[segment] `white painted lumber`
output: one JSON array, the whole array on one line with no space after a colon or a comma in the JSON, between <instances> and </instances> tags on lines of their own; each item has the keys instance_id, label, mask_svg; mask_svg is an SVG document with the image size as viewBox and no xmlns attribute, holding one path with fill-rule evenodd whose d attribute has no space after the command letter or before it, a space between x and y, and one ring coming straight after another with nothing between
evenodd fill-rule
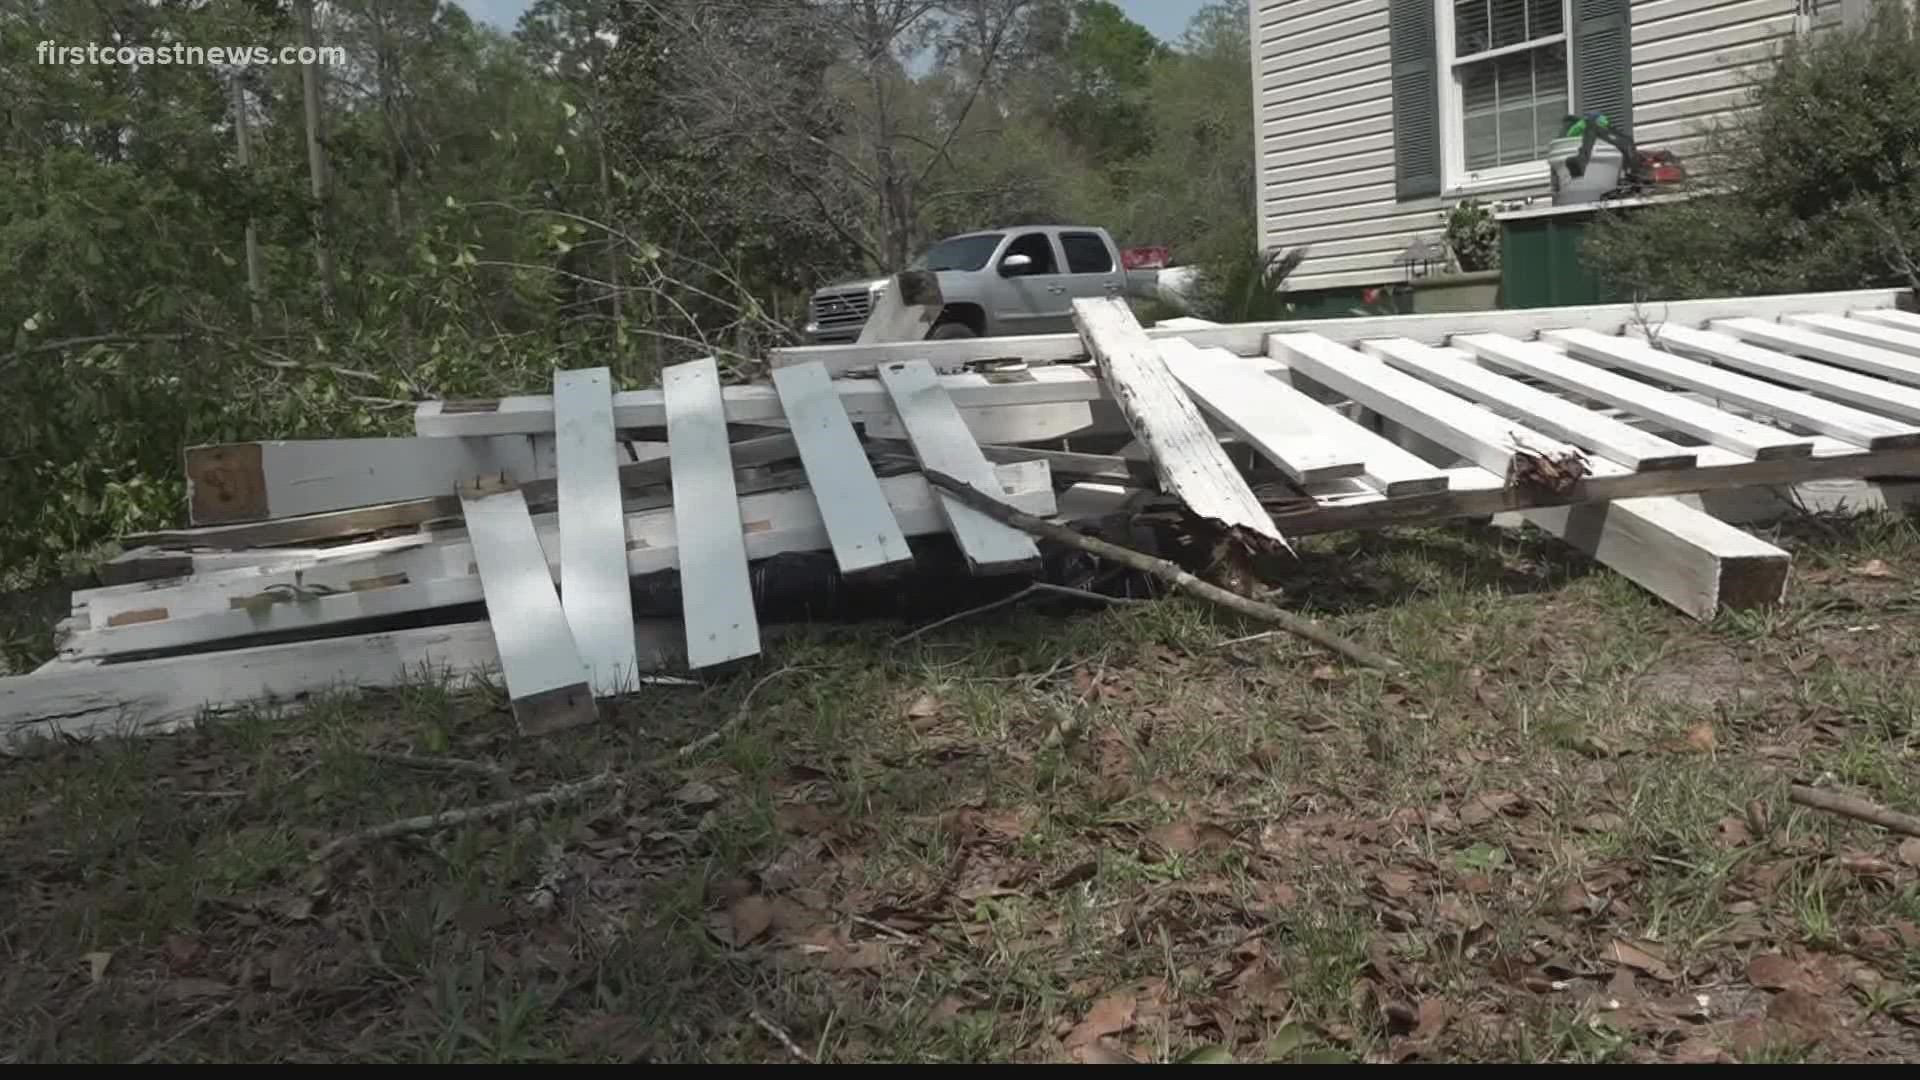
<instances>
[{"instance_id":1,"label":"white painted lumber","mask_svg":"<svg viewBox=\"0 0 1920 1080\"><path fill-rule=\"evenodd\" d=\"M1557 537L1697 620L1711 620L1720 609L1744 610L1776 605L1783 597L1791 561L1790 554L1677 499L1653 497L1528 510L1521 515L1528 522Z\"/></svg>"},{"instance_id":2,"label":"white painted lumber","mask_svg":"<svg viewBox=\"0 0 1920 1080\"><path fill-rule=\"evenodd\" d=\"M1269 336L1269 349L1295 371L1416 432L1494 474L1505 476L1521 446L1535 453L1557 457L1578 453L1575 448L1530 428L1505 419L1462 398L1392 368L1380 360L1312 333L1280 333ZM1603 460L1589 463L1595 471L1627 471Z\"/></svg>"},{"instance_id":3,"label":"white painted lumber","mask_svg":"<svg viewBox=\"0 0 1920 1080\"><path fill-rule=\"evenodd\" d=\"M1668 327L1659 336L1657 344L1665 351L1706 358L1719 365L1793 385L1830 398L1907 421L1920 421L1920 389L1828 364L1753 345L1721 333Z\"/></svg>"},{"instance_id":4,"label":"white painted lumber","mask_svg":"<svg viewBox=\"0 0 1920 1080\"><path fill-rule=\"evenodd\" d=\"M592 722L596 717L588 674L556 592L547 561L521 491L513 487L498 488L490 481L461 486L461 501L478 574L516 720L528 733L539 733Z\"/></svg>"},{"instance_id":5,"label":"white painted lumber","mask_svg":"<svg viewBox=\"0 0 1920 1080\"><path fill-rule=\"evenodd\" d=\"M1857 343L1755 317L1716 319L1709 324L1709 328L1747 342L1910 385L1920 385L1920 358L1882 348Z\"/></svg>"},{"instance_id":6,"label":"white painted lumber","mask_svg":"<svg viewBox=\"0 0 1920 1080\"><path fill-rule=\"evenodd\" d=\"M1849 318L1914 333L1920 333L1920 314L1889 306L1850 310L1847 314Z\"/></svg>"},{"instance_id":7,"label":"white painted lumber","mask_svg":"<svg viewBox=\"0 0 1920 1080\"><path fill-rule=\"evenodd\" d=\"M1501 335L1475 334L1456 337L1453 344L1489 362L1541 379L1578 395L1608 403L1726 449L1758 459L1810 455L1811 441L1773 427L1747 420L1637 380L1633 380L1573 358L1537 342L1521 342Z\"/></svg>"},{"instance_id":8,"label":"white painted lumber","mask_svg":"<svg viewBox=\"0 0 1920 1080\"><path fill-rule=\"evenodd\" d=\"M712 357L665 367L662 377L671 460L677 542L680 553L680 581L689 665L696 670L757 655L761 647L729 450L719 372Z\"/></svg>"},{"instance_id":9,"label":"white painted lumber","mask_svg":"<svg viewBox=\"0 0 1920 1080\"><path fill-rule=\"evenodd\" d=\"M1001 371L963 372L943 376L940 383L959 407L969 410L1003 407L1099 402L1106 390L1092 371L1078 366L1058 365ZM450 407L451 402L425 401L416 408L415 427L418 437L492 436L552 432L553 424L552 398L545 395L530 395ZM767 425L786 422L777 390L773 385L725 386L722 395L727 422ZM891 400L874 377L835 378L834 385L850 418L856 422L894 416ZM615 426L620 429L657 428L665 424L664 390L623 391L614 395ZM928 347L952 342L937 341L924 343Z\"/></svg>"},{"instance_id":10,"label":"white painted lumber","mask_svg":"<svg viewBox=\"0 0 1920 1080\"><path fill-rule=\"evenodd\" d=\"M1668 384L1683 387L1797 424L1814 431L1874 450L1920 445L1920 428L1759 379L1660 350L1641 339L1604 335L1582 329L1543 332L1541 341L1584 359L1610 365Z\"/></svg>"},{"instance_id":11,"label":"white painted lumber","mask_svg":"<svg viewBox=\"0 0 1920 1080\"><path fill-rule=\"evenodd\" d=\"M1872 321L1827 313L1810 313L1782 316L1780 322L1786 325L1820 334L1911 356L1920 356L1920 328L1904 329L1880 324Z\"/></svg>"},{"instance_id":12,"label":"white painted lumber","mask_svg":"<svg viewBox=\"0 0 1920 1080\"><path fill-rule=\"evenodd\" d=\"M483 601L470 544L463 533L453 533L418 551L400 551L358 560L351 569L335 566L336 578L374 582L397 575L406 582L276 603L252 609L237 607L232 600L321 583L312 569L270 570L238 584L222 583L217 589L193 581L143 597L136 603L180 612L178 617L143 621L75 635L62 645L62 655L77 659L148 654L270 635L311 633L323 627ZM765 559L783 553L829 549L830 541L814 498L805 488L748 495L737 502L749 559ZM672 570L678 566L678 527L672 508L630 513L626 522L629 575L638 576ZM902 530L911 537L945 532L949 528L926 480L917 473L884 478L880 482ZM1035 516L1052 517L1057 510L1049 469L1041 461L995 466L994 477L1007 503ZM534 520L552 580L560 579L558 517L544 514Z\"/></svg>"},{"instance_id":13,"label":"white painted lumber","mask_svg":"<svg viewBox=\"0 0 1920 1080\"><path fill-rule=\"evenodd\" d=\"M879 370L880 380L892 397L910 445L923 466L985 490L991 490L992 469L933 370L923 362L911 361L887 365ZM1031 537L943 494L938 498L956 543L974 574L1021 572L1039 566L1038 547Z\"/></svg>"},{"instance_id":14,"label":"white painted lumber","mask_svg":"<svg viewBox=\"0 0 1920 1080\"><path fill-rule=\"evenodd\" d=\"M895 519L866 454L823 365L811 364L776 369L772 376L788 416L807 477L833 545L837 567L848 577L897 571L912 564L913 554Z\"/></svg>"},{"instance_id":15,"label":"white painted lumber","mask_svg":"<svg viewBox=\"0 0 1920 1080\"><path fill-rule=\"evenodd\" d=\"M1234 356L1223 360L1210 357L1182 339L1156 342L1162 360L1191 399L1298 483L1317 483L1361 474L1365 468L1364 456L1325 436L1324 431L1336 417L1330 410ZM1316 414L1325 414L1327 420L1317 420Z\"/></svg>"},{"instance_id":16,"label":"white painted lumber","mask_svg":"<svg viewBox=\"0 0 1920 1080\"><path fill-rule=\"evenodd\" d=\"M1375 338L1405 338L1433 345L1445 345L1454 334L1495 333L1526 340L1547 329L1584 328L1616 335L1635 325L1700 327L1711 319L1770 312L1820 312L1843 313L1895 308L1908 289L1889 288L1762 297L1739 297L1638 304L1625 303L1513 310L1314 320L1314 332L1336 343L1355 344ZM775 348L768 355L772 367L819 360L835 375L905 359L923 359L943 373L963 370L970 364L989 359L1017 358L1032 363L1076 362L1088 358L1084 342L1075 334L1052 334L872 345L848 344ZM1290 320L1229 324L1213 328L1155 327L1144 332L1154 340L1181 336L1200 348L1222 347L1244 357L1262 354L1269 334L1297 331L1302 323Z\"/></svg>"},{"instance_id":17,"label":"white painted lumber","mask_svg":"<svg viewBox=\"0 0 1920 1080\"><path fill-rule=\"evenodd\" d=\"M445 494L463 480L483 473L508 473L521 480L552 476L550 437L510 436L460 439L370 438L252 442L190 447L184 452L191 522L199 525L225 524L327 512Z\"/></svg>"},{"instance_id":18,"label":"white painted lumber","mask_svg":"<svg viewBox=\"0 0 1920 1080\"><path fill-rule=\"evenodd\" d=\"M633 631L632 599L627 575L625 521L612 415L612 377L609 367L554 372L557 509L560 526L561 564L560 592L562 607L596 696L607 697L630 691L638 674Z\"/></svg>"},{"instance_id":19,"label":"white painted lumber","mask_svg":"<svg viewBox=\"0 0 1920 1080\"><path fill-rule=\"evenodd\" d=\"M204 715L222 713L257 702L284 706L328 692L391 687L444 679L456 689L498 676L500 660L493 629L486 620L464 623L254 647L100 666L65 664L26 676L0 679L0 750L17 751L26 741L42 737L81 739L159 734L191 727ZM645 671L664 671L677 652L678 626L666 620L646 620L634 627L644 646L638 652Z\"/></svg>"},{"instance_id":20,"label":"white painted lumber","mask_svg":"<svg viewBox=\"0 0 1920 1080\"><path fill-rule=\"evenodd\" d=\"M861 343L904 342L925 339L944 307L937 274L926 271L905 271L894 276L872 294L870 311L857 340Z\"/></svg>"},{"instance_id":21,"label":"white painted lumber","mask_svg":"<svg viewBox=\"0 0 1920 1080\"><path fill-rule=\"evenodd\" d=\"M1447 471L1433 465L1377 433L1360 418L1367 411L1356 406L1338 407L1314 397L1315 392L1338 400L1339 396L1302 377L1300 385L1295 385L1293 371L1270 356L1241 357L1223 348L1201 349L1202 356L1221 362L1235 360L1258 370L1307 401L1319 406L1322 411L1305 413L1320 427L1320 436L1360 454L1366 464L1358 480L1306 486L1344 491L1370 489L1391 497L1444 492L1450 484Z\"/></svg>"},{"instance_id":22,"label":"white painted lumber","mask_svg":"<svg viewBox=\"0 0 1920 1080\"><path fill-rule=\"evenodd\" d=\"M1285 544L1283 537L1224 451L1199 410L1170 371L1124 301L1118 298L1074 299L1074 320L1135 437L1146 447L1159 475L1163 492L1180 500L1193 514Z\"/></svg>"},{"instance_id":23,"label":"white painted lumber","mask_svg":"<svg viewBox=\"0 0 1920 1080\"><path fill-rule=\"evenodd\" d=\"M962 409L960 415L973 439L980 444L1037 442L1102 434L1117 434L1127 431L1124 419L1110 402L1070 402L1053 404L986 407ZM905 440L907 431L897 414L880 415L870 414L861 427L872 438Z\"/></svg>"},{"instance_id":24,"label":"white painted lumber","mask_svg":"<svg viewBox=\"0 0 1920 1080\"><path fill-rule=\"evenodd\" d=\"M1528 426L1591 451L1633 470L1693 467L1698 456L1687 448L1602 415L1573 402L1482 367L1453 349L1440 349L1401 338L1366 342L1364 350L1447 391L1484 404L1496 412L1518 415Z\"/></svg>"}]
</instances>

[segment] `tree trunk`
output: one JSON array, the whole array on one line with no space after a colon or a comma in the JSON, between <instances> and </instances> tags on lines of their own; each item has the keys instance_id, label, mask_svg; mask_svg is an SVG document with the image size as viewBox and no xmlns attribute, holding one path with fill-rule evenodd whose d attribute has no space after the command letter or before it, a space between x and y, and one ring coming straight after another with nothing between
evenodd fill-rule
<instances>
[{"instance_id":1,"label":"tree trunk","mask_svg":"<svg viewBox=\"0 0 1920 1080\"><path fill-rule=\"evenodd\" d=\"M326 165L322 143L322 90L317 61L302 64L302 87L311 194L314 201L313 228L316 263L323 306L330 312L333 304L334 260L327 241L325 203L327 187ZM296 0L300 24L301 44L310 49L316 44L312 0Z\"/></svg>"},{"instance_id":2,"label":"tree trunk","mask_svg":"<svg viewBox=\"0 0 1920 1080\"><path fill-rule=\"evenodd\" d=\"M245 264L252 325L259 327L262 322L263 273L261 256L254 217L250 212L246 222L244 240ZM238 75L233 80L234 120L238 163L243 175L251 176L251 154L245 93Z\"/></svg>"}]
</instances>

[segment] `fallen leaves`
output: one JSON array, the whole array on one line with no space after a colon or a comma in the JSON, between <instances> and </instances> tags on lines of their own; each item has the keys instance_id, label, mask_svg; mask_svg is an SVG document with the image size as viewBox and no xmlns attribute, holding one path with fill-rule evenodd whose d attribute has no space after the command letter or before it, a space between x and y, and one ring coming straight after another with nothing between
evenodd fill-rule
<instances>
[{"instance_id":1,"label":"fallen leaves","mask_svg":"<svg viewBox=\"0 0 1920 1080\"><path fill-rule=\"evenodd\" d=\"M722 799L722 795L711 783L695 779L683 785L671 794L671 798L695 810L718 804Z\"/></svg>"},{"instance_id":2,"label":"fallen leaves","mask_svg":"<svg viewBox=\"0 0 1920 1080\"><path fill-rule=\"evenodd\" d=\"M1105 1036L1120 1034L1133 1026L1137 1008L1136 998L1131 993L1113 993L1096 1000L1085 1018L1069 1032L1064 1044L1070 1049L1086 1046Z\"/></svg>"},{"instance_id":3,"label":"fallen leaves","mask_svg":"<svg viewBox=\"0 0 1920 1080\"><path fill-rule=\"evenodd\" d=\"M1718 746L1715 731L1711 722L1701 722L1691 727L1686 737L1686 745L1697 752L1712 754Z\"/></svg>"},{"instance_id":4,"label":"fallen leaves","mask_svg":"<svg viewBox=\"0 0 1920 1080\"><path fill-rule=\"evenodd\" d=\"M84 954L82 958L88 965L90 981L94 983L100 982L104 977L113 959L113 951L97 951Z\"/></svg>"},{"instance_id":5,"label":"fallen leaves","mask_svg":"<svg viewBox=\"0 0 1920 1080\"><path fill-rule=\"evenodd\" d=\"M1742 817L1726 816L1716 823L1714 842L1716 846L1725 849L1742 847L1752 842L1752 837L1746 821Z\"/></svg>"},{"instance_id":6,"label":"fallen leaves","mask_svg":"<svg viewBox=\"0 0 1920 1080\"><path fill-rule=\"evenodd\" d=\"M753 895L735 901L729 913L732 935L732 944L736 947L743 947L756 939L768 930L773 920L773 906L765 896Z\"/></svg>"},{"instance_id":7,"label":"fallen leaves","mask_svg":"<svg viewBox=\"0 0 1920 1080\"><path fill-rule=\"evenodd\" d=\"M1664 958L1656 954L1657 946L1647 941L1637 944L1616 938L1610 945L1604 955L1607 959L1664 982L1674 981L1677 977Z\"/></svg>"},{"instance_id":8,"label":"fallen leaves","mask_svg":"<svg viewBox=\"0 0 1920 1080\"><path fill-rule=\"evenodd\" d=\"M1899 575L1882 559L1875 558L1865 561L1850 568L1850 572L1853 576L1865 578L1880 579L1892 578Z\"/></svg>"},{"instance_id":9,"label":"fallen leaves","mask_svg":"<svg viewBox=\"0 0 1920 1080\"><path fill-rule=\"evenodd\" d=\"M1897 855L1901 863L1912 869L1920 869L1920 838L1909 838L1902 841L1897 850Z\"/></svg>"},{"instance_id":10,"label":"fallen leaves","mask_svg":"<svg viewBox=\"0 0 1920 1080\"><path fill-rule=\"evenodd\" d=\"M1520 796L1507 792L1478 793L1468 800L1459 811L1459 819L1469 826L1482 824L1509 811L1520 803Z\"/></svg>"},{"instance_id":11,"label":"fallen leaves","mask_svg":"<svg viewBox=\"0 0 1920 1080\"><path fill-rule=\"evenodd\" d=\"M1152 846L1169 855L1189 854L1200 851L1220 851L1229 848L1234 842L1233 834L1216 825L1205 823L1178 822L1152 830L1146 836Z\"/></svg>"}]
</instances>

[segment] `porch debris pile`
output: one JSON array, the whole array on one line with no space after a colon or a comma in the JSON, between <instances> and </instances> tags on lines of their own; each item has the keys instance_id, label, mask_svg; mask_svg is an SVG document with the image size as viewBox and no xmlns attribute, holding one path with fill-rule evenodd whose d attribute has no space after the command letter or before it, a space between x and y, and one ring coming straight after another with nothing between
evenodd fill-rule
<instances>
[{"instance_id":1,"label":"porch debris pile","mask_svg":"<svg viewBox=\"0 0 1920 1080\"><path fill-rule=\"evenodd\" d=\"M500 685L528 733L586 724L643 686L693 682L755 657L782 622L880 612L903 596L938 593L1136 598L1177 589L1264 619L1357 663L1393 663L1276 606L1258 583L1261 562L1291 559L1301 536L1487 516L1550 531L1694 618L1780 601L1790 556L1728 522L1790 504L1872 507L1902 498L1920 471L1920 321L1905 290L1874 291L1443 315L1217 325L1186 318L1144 329L1121 299L1074 300L1075 333L992 339L888 341L774 350L765 382L726 386L713 358L669 366L654 389L616 392L608 368L555 372L550 394L420 404L413 437L239 443L186 449L189 527L129 537L99 587L77 591L53 661L32 674L0 680L0 746L34 736L166 731L259 699L292 702L328 688L393 686L431 672ZM923 298L901 287L903 335L924 332Z\"/></svg>"}]
</instances>

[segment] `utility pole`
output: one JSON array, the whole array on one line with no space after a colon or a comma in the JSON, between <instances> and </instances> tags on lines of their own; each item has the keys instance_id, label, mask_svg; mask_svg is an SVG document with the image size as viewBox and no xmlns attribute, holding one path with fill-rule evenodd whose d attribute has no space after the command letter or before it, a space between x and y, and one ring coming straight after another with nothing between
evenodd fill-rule
<instances>
[{"instance_id":1,"label":"utility pole","mask_svg":"<svg viewBox=\"0 0 1920 1080\"><path fill-rule=\"evenodd\" d=\"M262 264L254 217L250 211L245 228L245 263L252 321L256 329L262 322L261 302L263 295ZM243 175L251 179L251 159L246 100L240 73L237 69L233 77L234 121L238 162Z\"/></svg>"},{"instance_id":2,"label":"utility pole","mask_svg":"<svg viewBox=\"0 0 1920 1080\"><path fill-rule=\"evenodd\" d=\"M315 253L323 304L330 313L333 301L334 261L327 242L324 206L326 194L326 164L321 141L321 87L316 52L316 60L302 64L302 83L311 195L315 204L313 223ZM300 18L301 44L311 50L315 47L313 0L296 0Z\"/></svg>"}]
</instances>

